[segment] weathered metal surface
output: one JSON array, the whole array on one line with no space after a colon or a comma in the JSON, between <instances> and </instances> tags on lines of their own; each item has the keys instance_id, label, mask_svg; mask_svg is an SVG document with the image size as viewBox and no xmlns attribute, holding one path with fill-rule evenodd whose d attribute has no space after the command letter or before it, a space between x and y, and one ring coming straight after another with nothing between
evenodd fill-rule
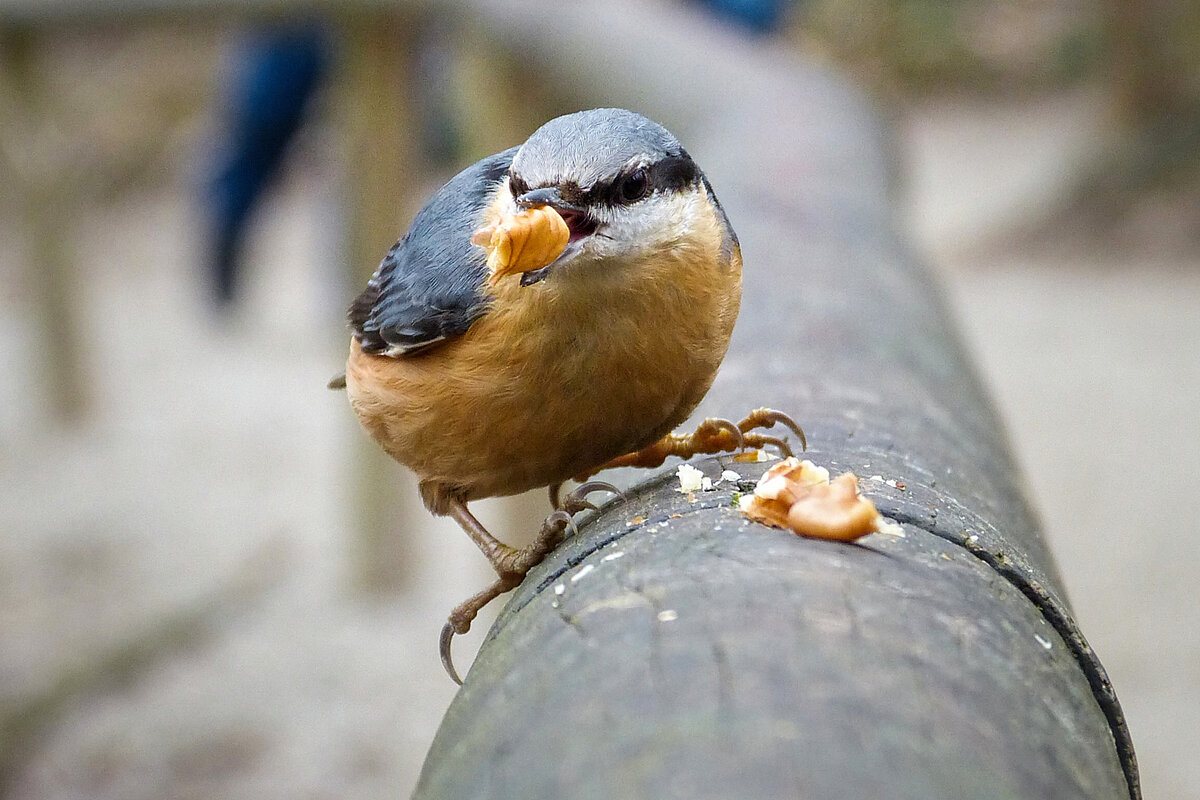
<instances>
[{"instance_id":1,"label":"weathered metal surface","mask_svg":"<svg viewBox=\"0 0 1200 800\"><path fill-rule=\"evenodd\" d=\"M812 541L747 523L728 504L728 492L703 493L692 502L659 481L585 525L520 586L488 637L428 756L418 798L523 797L1108 798L1141 796L1129 733L1103 669L1074 624L1049 552L1026 503L1000 428L951 328L936 288L893 229L886 135L862 100L836 77L763 45L724 34L698 19L652 4L563 4L548 16L541 5L517 0L433 3L462 11L541 73L588 92L586 105L619 104L648 113L678 133L710 175L742 239L747 290L731 353L700 413L734 417L761 404L785 409L804 425L817 463L897 482L863 482L884 513L906 523L906 538L871 537L856 546Z\"/></svg>"}]
</instances>

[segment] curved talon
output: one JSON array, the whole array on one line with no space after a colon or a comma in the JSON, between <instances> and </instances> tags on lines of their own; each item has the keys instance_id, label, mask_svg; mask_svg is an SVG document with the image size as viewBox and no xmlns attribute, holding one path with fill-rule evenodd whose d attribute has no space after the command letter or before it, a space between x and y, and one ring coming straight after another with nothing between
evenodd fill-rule
<instances>
[{"instance_id":1,"label":"curved talon","mask_svg":"<svg viewBox=\"0 0 1200 800\"><path fill-rule=\"evenodd\" d=\"M573 534L578 534L578 530L575 525L572 516L570 512L563 507L552 512L543 522L543 527L548 527L553 523L559 521L563 522L567 528L571 530Z\"/></svg>"},{"instance_id":2,"label":"curved talon","mask_svg":"<svg viewBox=\"0 0 1200 800\"><path fill-rule=\"evenodd\" d=\"M566 509L570 505L577 505L576 511L588 508L597 511L597 507L586 500L588 494L598 491L605 491L625 500L625 494L619 489L610 483L602 481L588 481L583 483L575 489L565 498L562 508Z\"/></svg>"},{"instance_id":3,"label":"curved talon","mask_svg":"<svg viewBox=\"0 0 1200 800\"><path fill-rule=\"evenodd\" d=\"M738 452L744 452L746 444L742 429L736 424L729 420L721 418L709 418L704 421L704 424L712 425L716 429L729 431L733 435L736 442L736 448Z\"/></svg>"},{"instance_id":4,"label":"curved talon","mask_svg":"<svg viewBox=\"0 0 1200 800\"><path fill-rule=\"evenodd\" d=\"M782 424L790 429L799 437L803 451L807 449L806 436L800 426L787 414L777 410L763 407L755 410L741 423L748 430L755 427L772 427L776 424Z\"/></svg>"},{"instance_id":5,"label":"curved talon","mask_svg":"<svg viewBox=\"0 0 1200 800\"><path fill-rule=\"evenodd\" d=\"M449 677L457 684L461 686L463 682L459 676L455 668L452 660L451 643L456 632L454 624L448 620L443 627L440 635L439 646L439 652L442 664Z\"/></svg>"},{"instance_id":6,"label":"curved talon","mask_svg":"<svg viewBox=\"0 0 1200 800\"><path fill-rule=\"evenodd\" d=\"M769 445L777 448L784 458L793 456L793 452L790 446L784 439L766 434L751 434L746 437L754 446L761 448Z\"/></svg>"}]
</instances>

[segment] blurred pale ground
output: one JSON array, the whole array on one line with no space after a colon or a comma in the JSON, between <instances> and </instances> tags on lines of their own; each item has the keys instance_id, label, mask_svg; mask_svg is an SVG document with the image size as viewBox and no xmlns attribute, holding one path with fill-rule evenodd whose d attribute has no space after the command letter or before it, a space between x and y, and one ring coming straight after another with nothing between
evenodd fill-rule
<instances>
[{"instance_id":1,"label":"blurred pale ground","mask_svg":"<svg viewBox=\"0 0 1200 800\"><path fill-rule=\"evenodd\" d=\"M7 719L33 697L65 697L36 709L47 724L14 753L13 798L381 797L406 795L453 689L436 660L436 635L447 609L487 579L485 564L453 524L419 517L396 526L410 546L404 591L380 596L354 588L351 460L361 437L341 395L323 389L344 355L342 310L354 290L338 268L341 173L329 130L308 135L251 245L252 283L230 325L214 317L198 284L197 255L202 249L189 180L175 178L84 210L66 234L79 258L76 308L94 407L84 426L56 428L42 404L29 292L12 218L0 218L0 513L0 707ZM912 231L942 272L957 316L1005 418L1079 618L1112 677L1130 720L1148 798L1178 800L1200 796L1200 766L1191 750L1200 714L1200 638L1194 572L1200 549L1191 491L1200 472L1200 257L1158 252L1153 226L1170 223L1170 205L1146 210L1147 238L1099 252L1080 240L1035 248L993 234L1049 206L1096 144L1101 105L1093 94L1077 93L997 102L956 98L924 101L909 110L900 127L908 166ZM483 619L456 651L464 668L487 625ZM396 467L399 492L412 488Z\"/></svg>"},{"instance_id":2,"label":"blurred pale ground","mask_svg":"<svg viewBox=\"0 0 1200 800\"><path fill-rule=\"evenodd\" d=\"M1148 207L1126 241L1104 250L1075 241L1033 249L1015 244L972 248L998 224L1023 222L1022 216L1048 207L1096 141L1103 108L1088 94L1001 106L947 100L914 109L905 126L912 191L910 207L915 235L941 267L956 316L1004 418L1033 503L1040 512L1079 622L1112 678L1129 721L1147 798L1179 799L1200 797L1200 764L1192 751L1200 720L1200 596L1194 569L1200 561L1200 514L1190 496L1200 468L1200 254L1164 253L1161 245L1182 222L1172 206Z\"/></svg>"}]
</instances>

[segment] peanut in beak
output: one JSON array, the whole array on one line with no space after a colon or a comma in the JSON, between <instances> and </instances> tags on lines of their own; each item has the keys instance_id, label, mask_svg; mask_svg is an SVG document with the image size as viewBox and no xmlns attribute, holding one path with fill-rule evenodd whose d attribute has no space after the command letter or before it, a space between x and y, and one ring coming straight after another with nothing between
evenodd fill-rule
<instances>
[{"instance_id":1,"label":"peanut in beak","mask_svg":"<svg viewBox=\"0 0 1200 800\"><path fill-rule=\"evenodd\" d=\"M494 286L505 276L537 270L550 264L565 250L570 238L570 230L561 215L550 206L537 206L502 218L497 224L487 226L476 231L471 238L472 243L482 246L487 250L487 263L489 270L487 285Z\"/></svg>"}]
</instances>

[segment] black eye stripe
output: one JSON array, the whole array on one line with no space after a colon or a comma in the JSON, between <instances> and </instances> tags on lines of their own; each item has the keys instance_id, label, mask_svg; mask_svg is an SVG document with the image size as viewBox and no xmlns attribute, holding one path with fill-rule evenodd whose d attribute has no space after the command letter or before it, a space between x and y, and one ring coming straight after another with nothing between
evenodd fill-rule
<instances>
[{"instance_id":1,"label":"black eye stripe","mask_svg":"<svg viewBox=\"0 0 1200 800\"><path fill-rule=\"evenodd\" d=\"M679 156L668 156L643 167L635 167L623 172L612 181L594 186L587 194L587 203L602 203L613 206L628 205L655 191L679 191L696 182L699 177L699 172L695 164L685 152ZM625 192L627 182L639 169L644 171L647 183L645 191L632 198L626 197Z\"/></svg>"},{"instance_id":2,"label":"black eye stripe","mask_svg":"<svg viewBox=\"0 0 1200 800\"><path fill-rule=\"evenodd\" d=\"M629 205L656 191L668 192L681 190L695 183L700 177L699 170L686 152L681 151L679 155L666 156L650 164L629 167L610 181L597 183L585 190L572 182L558 185L563 199L570 203L582 206L601 205L616 206ZM528 192L531 187L522 177L509 173L510 188L514 197ZM646 185L642 191L631 191L630 180L639 171L645 174Z\"/></svg>"},{"instance_id":3,"label":"black eye stripe","mask_svg":"<svg viewBox=\"0 0 1200 800\"><path fill-rule=\"evenodd\" d=\"M529 187L525 180L519 176L510 173L509 179L510 189L514 197L521 195L529 191Z\"/></svg>"},{"instance_id":4,"label":"black eye stripe","mask_svg":"<svg viewBox=\"0 0 1200 800\"><path fill-rule=\"evenodd\" d=\"M690 185L696 181L699 175L696 165L685 152L678 156L669 156L661 159L649 166L650 180L652 186L656 189L671 191L678 191Z\"/></svg>"}]
</instances>

